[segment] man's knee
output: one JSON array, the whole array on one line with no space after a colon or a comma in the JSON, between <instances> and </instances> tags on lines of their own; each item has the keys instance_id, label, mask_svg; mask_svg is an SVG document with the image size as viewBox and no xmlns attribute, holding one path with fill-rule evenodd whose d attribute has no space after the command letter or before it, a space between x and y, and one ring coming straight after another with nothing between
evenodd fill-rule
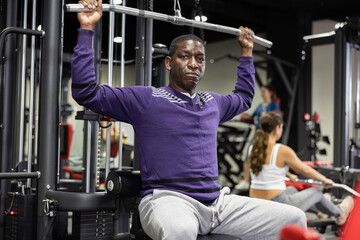
<instances>
[{"instance_id":1,"label":"man's knee","mask_svg":"<svg viewBox=\"0 0 360 240\"><path fill-rule=\"evenodd\" d=\"M283 212L287 213L288 219L289 222L286 224L295 224L306 228L307 224L305 212L300 209L292 206L289 206L290 208Z\"/></svg>"},{"instance_id":2,"label":"man's knee","mask_svg":"<svg viewBox=\"0 0 360 240\"><path fill-rule=\"evenodd\" d=\"M172 239L170 240L184 239L195 240L197 236L199 229L199 224L193 219L187 216L183 216L180 214L176 214L171 217L160 217L159 213L155 214L151 210L149 213L144 215L140 214L140 218L143 229L147 235L149 235L153 239L165 240ZM155 215L159 215L156 218Z\"/></svg>"},{"instance_id":3,"label":"man's knee","mask_svg":"<svg viewBox=\"0 0 360 240\"><path fill-rule=\"evenodd\" d=\"M179 239L179 240L184 239L194 240L197 238L198 232L198 226L195 225L197 224L188 223L182 222L184 221L180 221L177 223L171 224L167 224L163 227L163 231L164 235L162 239L176 240Z\"/></svg>"},{"instance_id":4,"label":"man's knee","mask_svg":"<svg viewBox=\"0 0 360 240\"><path fill-rule=\"evenodd\" d=\"M182 224L180 220L180 223L166 223L159 225L152 225L151 223L147 225L144 229L145 233L149 235L152 239L167 240L180 240L184 239L195 240L197 237L198 231L198 227L197 227L193 224Z\"/></svg>"}]
</instances>

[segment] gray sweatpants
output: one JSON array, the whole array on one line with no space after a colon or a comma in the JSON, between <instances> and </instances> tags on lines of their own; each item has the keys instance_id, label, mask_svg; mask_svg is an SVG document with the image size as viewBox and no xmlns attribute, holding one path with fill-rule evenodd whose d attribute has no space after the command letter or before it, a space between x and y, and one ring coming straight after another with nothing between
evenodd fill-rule
<instances>
[{"instance_id":1,"label":"gray sweatpants","mask_svg":"<svg viewBox=\"0 0 360 240\"><path fill-rule=\"evenodd\" d=\"M298 191L294 186L288 186L286 190L271 200L282 203L291 205L299 208L304 211L308 211L311 207L316 206L318 210L326 214L333 216L340 216L340 209L334 204L330 201L324 197L323 193L317 188L310 188L300 191Z\"/></svg>"},{"instance_id":2,"label":"gray sweatpants","mask_svg":"<svg viewBox=\"0 0 360 240\"><path fill-rule=\"evenodd\" d=\"M288 224L295 224L306 227L306 218L304 212L299 209L292 206L278 203L272 201L256 199L235 195L229 195L230 189L226 187L221 190L221 193L211 206L207 206L190 197L183 194L172 191L164 190L154 190L153 194L149 194L142 199L139 206L140 218L142 226L146 234L153 239L158 240L168 239L175 240L192 240L196 239L198 234L203 235L210 233L231 235L240 237L242 239L278 239L278 234L282 227Z\"/></svg>"}]
</instances>

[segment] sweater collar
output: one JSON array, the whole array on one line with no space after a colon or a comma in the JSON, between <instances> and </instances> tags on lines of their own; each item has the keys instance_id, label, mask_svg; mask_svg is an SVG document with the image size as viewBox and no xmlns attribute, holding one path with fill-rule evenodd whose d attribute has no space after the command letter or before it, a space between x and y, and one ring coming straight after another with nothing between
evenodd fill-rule
<instances>
[{"instance_id":1,"label":"sweater collar","mask_svg":"<svg viewBox=\"0 0 360 240\"><path fill-rule=\"evenodd\" d=\"M189 94L185 94L174 89L168 86L163 87L168 91L172 93L178 97L184 100L186 100L190 102L192 102L196 100L197 94L196 92L192 97L191 95L191 98Z\"/></svg>"}]
</instances>

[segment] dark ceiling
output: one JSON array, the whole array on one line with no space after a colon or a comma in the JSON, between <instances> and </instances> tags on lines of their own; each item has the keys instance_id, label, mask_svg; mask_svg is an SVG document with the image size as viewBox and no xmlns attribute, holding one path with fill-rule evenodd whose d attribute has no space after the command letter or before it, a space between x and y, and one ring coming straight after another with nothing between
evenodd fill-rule
<instances>
[{"instance_id":1,"label":"dark ceiling","mask_svg":"<svg viewBox=\"0 0 360 240\"><path fill-rule=\"evenodd\" d=\"M208 17L208 22L234 27L237 27L241 25L250 27L256 32L267 33L270 37L272 29L279 28L286 34L297 30L287 28L292 27L290 23L297 21L302 22L301 18L306 18L305 24L309 24L309 20L330 19L337 21L345 21L347 17L356 16L360 16L360 0L270 0L200 0L200 5L204 14ZM178 26L167 23L154 21L154 26L153 43L163 43L168 46L171 40L178 35L189 32L189 27ZM71 52L76 43L76 31L78 24L75 13L66 13L65 20L64 51ZM130 59L134 57L135 38L136 28L136 17L128 16L126 24L126 58ZM174 15L174 2L170 0L154 0L154 11L164 13L170 15ZM182 17L191 18L191 13L194 6L194 0L180 0ZM229 35L210 31L205 31L204 35L207 42L216 41L233 37ZM107 56L108 13L104 13L103 22L103 57ZM127 6L136 7L137 0L127 0ZM117 27L115 35L120 34L120 28ZM120 25L120 14L115 21ZM74 1L67 0L66 3L73 3Z\"/></svg>"}]
</instances>

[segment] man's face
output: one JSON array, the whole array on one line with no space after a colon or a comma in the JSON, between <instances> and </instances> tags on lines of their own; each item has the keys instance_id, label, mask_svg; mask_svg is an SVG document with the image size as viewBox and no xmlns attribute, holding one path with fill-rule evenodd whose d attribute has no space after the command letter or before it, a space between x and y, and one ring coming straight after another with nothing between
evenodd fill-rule
<instances>
[{"instance_id":1,"label":"man's face","mask_svg":"<svg viewBox=\"0 0 360 240\"><path fill-rule=\"evenodd\" d=\"M192 40L185 40L187 41L180 42L176 51L173 57L166 57L166 66L170 73L170 86L175 89L179 91L187 91L185 92L193 93L196 87L200 81L204 74L205 68L205 55L204 46L200 42Z\"/></svg>"}]
</instances>

